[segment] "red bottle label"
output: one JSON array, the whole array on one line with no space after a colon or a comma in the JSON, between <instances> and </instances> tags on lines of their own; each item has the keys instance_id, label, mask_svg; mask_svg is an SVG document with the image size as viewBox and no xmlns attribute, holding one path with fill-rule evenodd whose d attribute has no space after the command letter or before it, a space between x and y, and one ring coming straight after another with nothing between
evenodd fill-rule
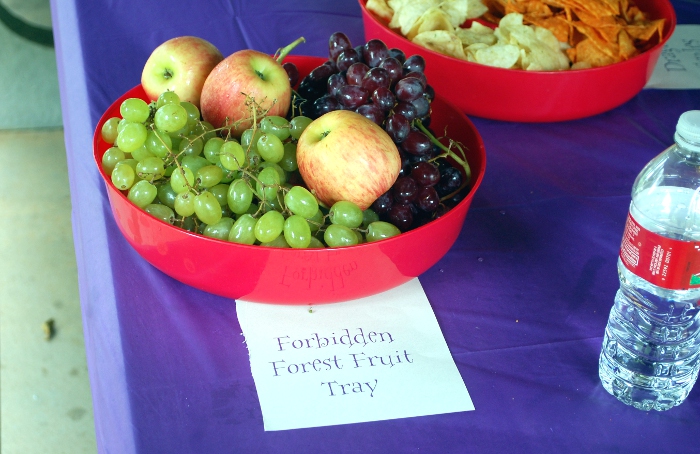
<instances>
[{"instance_id":1,"label":"red bottle label","mask_svg":"<svg viewBox=\"0 0 700 454\"><path fill-rule=\"evenodd\" d=\"M619 255L622 262L632 273L659 287L672 290L684 290L700 287L700 242L671 239L650 231L641 226L632 216L628 214Z\"/></svg>"}]
</instances>

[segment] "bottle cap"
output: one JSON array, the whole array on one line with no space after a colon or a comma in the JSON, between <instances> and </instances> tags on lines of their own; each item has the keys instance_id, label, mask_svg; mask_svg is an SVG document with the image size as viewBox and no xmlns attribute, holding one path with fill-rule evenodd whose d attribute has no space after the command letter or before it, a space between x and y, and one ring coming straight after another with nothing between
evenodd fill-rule
<instances>
[{"instance_id":1,"label":"bottle cap","mask_svg":"<svg viewBox=\"0 0 700 454\"><path fill-rule=\"evenodd\" d=\"M676 129L676 135L681 137L685 142L689 142L695 146L700 146L700 110L691 110L693 111L688 111L682 114L679 118Z\"/></svg>"}]
</instances>

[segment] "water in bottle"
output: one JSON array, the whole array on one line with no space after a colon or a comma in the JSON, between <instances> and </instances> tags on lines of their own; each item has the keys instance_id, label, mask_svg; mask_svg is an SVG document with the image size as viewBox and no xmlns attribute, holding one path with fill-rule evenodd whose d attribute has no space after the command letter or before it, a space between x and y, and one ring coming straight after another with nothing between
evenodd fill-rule
<instances>
[{"instance_id":1,"label":"water in bottle","mask_svg":"<svg viewBox=\"0 0 700 454\"><path fill-rule=\"evenodd\" d=\"M700 111L688 111L679 118L674 144L646 165L635 181L632 192L632 199L618 259L618 272L620 283L605 331L599 363L599 375L605 389L623 402L643 410L667 410L684 402L696 381L700 367Z\"/></svg>"}]
</instances>

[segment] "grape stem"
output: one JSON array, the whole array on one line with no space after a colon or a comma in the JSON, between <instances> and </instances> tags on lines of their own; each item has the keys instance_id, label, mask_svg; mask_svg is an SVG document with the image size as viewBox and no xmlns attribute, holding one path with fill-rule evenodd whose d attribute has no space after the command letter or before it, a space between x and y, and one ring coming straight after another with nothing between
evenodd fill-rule
<instances>
[{"instance_id":1,"label":"grape stem","mask_svg":"<svg viewBox=\"0 0 700 454\"><path fill-rule=\"evenodd\" d=\"M280 65L286 56L298 45L305 42L305 37L300 37L288 45L278 50L275 54L273 58L275 58Z\"/></svg>"},{"instance_id":2,"label":"grape stem","mask_svg":"<svg viewBox=\"0 0 700 454\"><path fill-rule=\"evenodd\" d=\"M467 184L471 179L471 170L462 147L459 143L449 139L450 145L446 146L435 137L422 123L419 119L415 119L415 124L423 133L427 135L431 142L440 148L444 153L440 154L430 161L440 158L450 157L464 169L466 177L465 182ZM459 151L461 155L460 157L453 149L455 146Z\"/></svg>"}]
</instances>

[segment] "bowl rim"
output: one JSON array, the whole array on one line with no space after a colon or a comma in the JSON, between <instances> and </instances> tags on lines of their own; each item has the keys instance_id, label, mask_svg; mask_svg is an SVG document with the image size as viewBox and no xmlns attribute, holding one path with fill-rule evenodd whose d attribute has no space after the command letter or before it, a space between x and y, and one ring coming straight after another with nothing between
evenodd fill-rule
<instances>
[{"instance_id":1,"label":"bowl rim","mask_svg":"<svg viewBox=\"0 0 700 454\"><path fill-rule=\"evenodd\" d=\"M436 58L443 57L456 63L465 64L469 67L480 68L497 73L508 74L515 74L526 75L523 77L551 77L555 75L566 74L587 74L605 71L612 67L617 68L624 68L624 66L636 64L636 60L649 58L649 54L658 49L662 49L664 45L668 42L676 27L677 23L677 17L673 6L670 0L651 0L660 4L668 8L670 15L668 24L664 24L664 30L668 29L663 38L655 45L641 53L627 60L599 67L553 71L529 71L521 69L517 69L503 68L481 64L464 60L448 55L437 52L414 43L395 30L391 28L366 8L367 0L358 0L364 17L368 18L376 25L394 35L405 43L410 45L419 47L421 52L425 52Z\"/></svg>"},{"instance_id":2,"label":"bowl rim","mask_svg":"<svg viewBox=\"0 0 700 454\"><path fill-rule=\"evenodd\" d=\"M439 219L460 215L457 208L464 204L470 204L475 192L482 183L486 169L487 156L483 139L476 127L466 114L448 99L436 94L436 98L454 113L462 117L463 121L467 123L473 132L478 146L476 150L469 150L473 153L480 155L481 163L476 173L472 167L472 174L477 176L470 185L470 192ZM98 155L102 155L105 151L99 151L101 144L108 145L101 137L101 126L113 115L108 115L115 105L131 93L136 94L141 93L143 89L141 84L137 84L122 94L106 108L98 121L93 134L93 160L104 183L112 186L111 179L102 168ZM367 242L351 246L338 247L310 248L301 249L293 248L269 247L282 251L287 250L291 253L318 251L338 251L373 247L377 244L405 240L407 235L411 236L421 234L415 233L429 228L431 223L428 223L393 237L373 242ZM155 217L151 217L157 222L168 228L172 228L187 236L216 244L227 244L252 250L257 250L263 246L242 244L205 236L173 225ZM303 60L309 62L317 62L321 64L328 59L323 57L300 55L288 55L284 61ZM112 185L113 192L105 188L108 192L120 197L126 202L143 211L131 202L123 192Z\"/></svg>"}]
</instances>

